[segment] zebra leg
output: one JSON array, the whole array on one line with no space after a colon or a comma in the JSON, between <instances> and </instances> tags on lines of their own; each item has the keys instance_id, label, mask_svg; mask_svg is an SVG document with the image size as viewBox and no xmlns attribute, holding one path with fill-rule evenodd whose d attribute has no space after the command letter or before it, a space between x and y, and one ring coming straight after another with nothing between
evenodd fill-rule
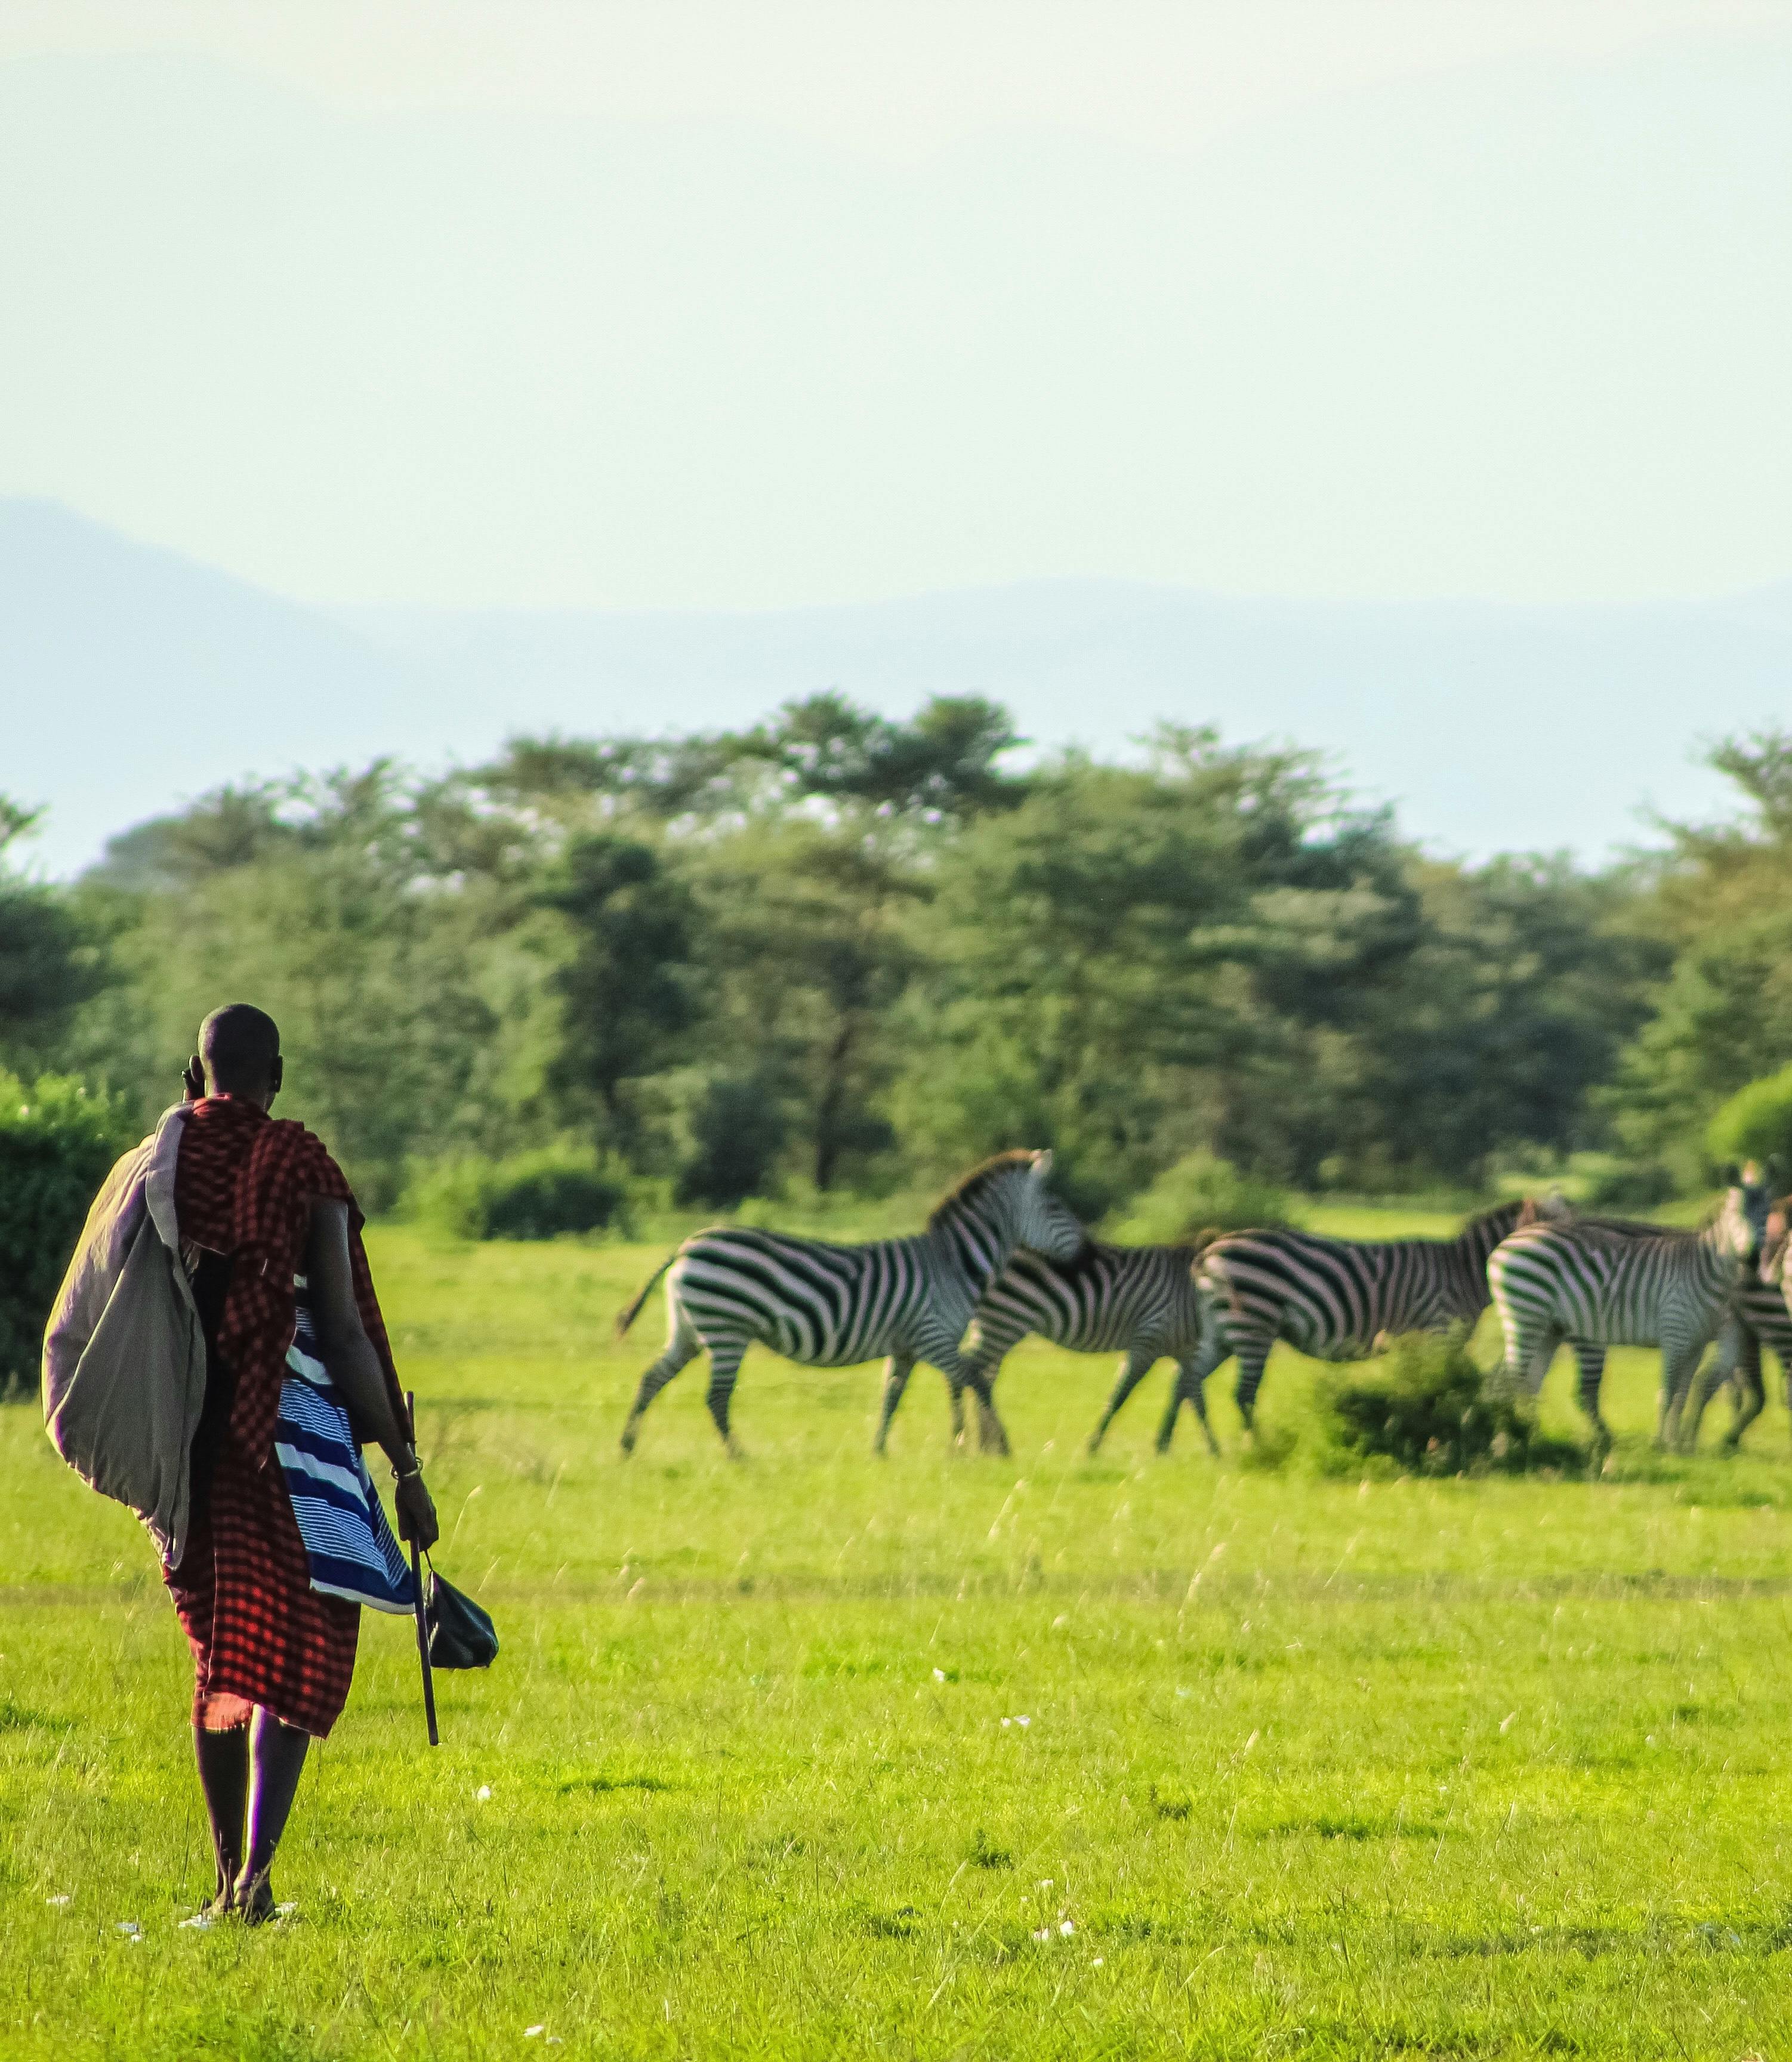
<instances>
[{"instance_id":1,"label":"zebra leg","mask_svg":"<svg viewBox=\"0 0 1792 2062\"><path fill-rule=\"evenodd\" d=\"M1613 1445L1613 1435L1601 1412L1601 1392L1606 1350L1602 1344L1588 1341L1576 1342L1573 1348L1578 1367L1580 1406L1592 1426L1593 1436L1592 1457L1595 1462L1601 1462Z\"/></svg>"},{"instance_id":2,"label":"zebra leg","mask_svg":"<svg viewBox=\"0 0 1792 2062\"><path fill-rule=\"evenodd\" d=\"M993 1404L993 1386L1006 1355L990 1363L974 1355L960 1357L952 1354L950 1365L942 1368L948 1384L951 1404L951 1429L954 1448L962 1450L966 1444L966 1432L962 1399L967 1386L975 1396L978 1415L978 1442L980 1452L1006 1456L1011 1450L1006 1433Z\"/></svg>"},{"instance_id":3,"label":"zebra leg","mask_svg":"<svg viewBox=\"0 0 1792 2062\"><path fill-rule=\"evenodd\" d=\"M982 1453L1005 1458L1011 1453L1011 1443L1004 1426L994 1408L993 1399L993 1378L980 1373L966 1378L976 1397L978 1413L978 1450Z\"/></svg>"},{"instance_id":4,"label":"zebra leg","mask_svg":"<svg viewBox=\"0 0 1792 2062\"><path fill-rule=\"evenodd\" d=\"M1006 1457L1012 1451L1007 1434L993 1403L993 1381L1002 1362L998 1358L991 1367L980 1359L962 1357L954 1346L929 1352L929 1358L941 1366L956 1398L967 1386L976 1398L978 1416L978 1449L981 1453ZM963 1438L962 1417L954 1414L954 1438L962 1446Z\"/></svg>"},{"instance_id":5,"label":"zebra leg","mask_svg":"<svg viewBox=\"0 0 1792 2062\"><path fill-rule=\"evenodd\" d=\"M1273 1343L1273 1338L1251 1338L1240 1343L1238 1349L1239 1374L1236 1400L1248 1434L1254 1432L1255 1404Z\"/></svg>"},{"instance_id":6,"label":"zebra leg","mask_svg":"<svg viewBox=\"0 0 1792 2062\"><path fill-rule=\"evenodd\" d=\"M689 1362L702 1352L701 1341L681 1321L661 1355L644 1373L621 1438L621 1449L625 1456L632 1453L635 1447L640 1420L653 1398Z\"/></svg>"},{"instance_id":7,"label":"zebra leg","mask_svg":"<svg viewBox=\"0 0 1792 2062\"><path fill-rule=\"evenodd\" d=\"M711 1372L706 1400L709 1412L730 1458L744 1458L742 1450L731 1432L729 1422L732 1395L746 1346L742 1340L723 1340L710 1346Z\"/></svg>"},{"instance_id":8,"label":"zebra leg","mask_svg":"<svg viewBox=\"0 0 1792 2062\"><path fill-rule=\"evenodd\" d=\"M1115 1386L1087 1444L1087 1450L1091 1455L1098 1451L1113 1419L1157 1358L1155 1354L1149 1359L1142 1359L1138 1351L1129 1351L1120 1364ZM1178 1398L1173 1395L1170 1421L1172 1425ZM1166 1442L1159 1435L1159 1450L1163 1450Z\"/></svg>"},{"instance_id":9,"label":"zebra leg","mask_svg":"<svg viewBox=\"0 0 1792 2062\"><path fill-rule=\"evenodd\" d=\"M1186 1398L1194 1409L1212 1458L1219 1458L1220 1451L1209 1421L1205 1400L1204 1377L1198 1356L1179 1362L1169 1405L1158 1435L1157 1450L1161 1454L1167 1454L1180 1403Z\"/></svg>"},{"instance_id":10,"label":"zebra leg","mask_svg":"<svg viewBox=\"0 0 1792 2062\"><path fill-rule=\"evenodd\" d=\"M1754 1333L1731 1321L1719 1333L1715 1355L1705 1365L1697 1366L1678 1408L1674 1443L1682 1453L1696 1451L1702 1416L1709 1402L1720 1388L1730 1389L1734 1407L1733 1422L1722 1444L1725 1451L1734 1454L1742 1434L1763 1409L1765 1399L1759 1338Z\"/></svg>"},{"instance_id":11,"label":"zebra leg","mask_svg":"<svg viewBox=\"0 0 1792 2062\"><path fill-rule=\"evenodd\" d=\"M1728 1383L1731 1370L1723 1368L1720 1360L1707 1359L1695 1370L1677 1429L1677 1443L1681 1451L1690 1453L1697 1449L1703 1416L1709 1403L1718 1388Z\"/></svg>"},{"instance_id":12,"label":"zebra leg","mask_svg":"<svg viewBox=\"0 0 1792 2062\"><path fill-rule=\"evenodd\" d=\"M1670 1451L1678 1446L1681 1420L1705 1342L1665 1338L1661 1342L1661 1385L1659 1399L1656 1446Z\"/></svg>"},{"instance_id":13,"label":"zebra leg","mask_svg":"<svg viewBox=\"0 0 1792 2062\"><path fill-rule=\"evenodd\" d=\"M1733 1454L1737 1450L1742 1436L1765 1408L1765 1384L1761 1336L1750 1328L1742 1333L1734 1371L1737 1401L1735 1418L1724 1438L1724 1446Z\"/></svg>"},{"instance_id":14,"label":"zebra leg","mask_svg":"<svg viewBox=\"0 0 1792 2062\"><path fill-rule=\"evenodd\" d=\"M881 1456L885 1453L890 1423L903 1394L915 1363L914 1356L895 1353L886 1362L881 1417L874 1442L874 1453Z\"/></svg>"}]
</instances>

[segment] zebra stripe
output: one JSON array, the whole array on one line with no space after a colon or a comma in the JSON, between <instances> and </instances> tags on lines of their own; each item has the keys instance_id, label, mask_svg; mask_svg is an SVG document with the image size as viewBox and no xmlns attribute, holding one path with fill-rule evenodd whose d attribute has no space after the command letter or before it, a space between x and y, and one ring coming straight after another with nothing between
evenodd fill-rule
<instances>
[{"instance_id":1,"label":"zebra stripe","mask_svg":"<svg viewBox=\"0 0 1792 2062\"><path fill-rule=\"evenodd\" d=\"M1007 1354L1029 1333L1077 1353L1124 1353L1109 1416L1160 1358L1169 1356L1185 1371L1199 1347L1203 1321L1190 1270L1194 1249L1187 1244L1128 1247L1091 1242L1071 1260L1053 1260L1027 1250L1016 1252L979 1302L966 1343L966 1362L991 1388Z\"/></svg>"},{"instance_id":2,"label":"zebra stripe","mask_svg":"<svg viewBox=\"0 0 1792 2062\"><path fill-rule=\"evenodd\" d=\"M1700 1355L1726 1318L1757 1239L1738 1190L1732 1189L1714 1221L1698 1233L1601 1224L1597 1220L1525 1226L1514 1232L1489 1259L1486 1275L1505 1336L1505 1371L1534 1395L1540 1390L1557 1347L1569 1342L1580 1364L1580 1402L1593 1426L1598 1449L1609 1446L1611 1435L1599 1409L1599 1390L1606 1350L1613 1345L1658 1346L1663 1358L1657 1442L1672 1440Z\"/></svg>"},{"instance_id":3,"label":"zebra stripe","mask_svg":"<svg viewBox=\"0 0 1792 2062\"><path fill-rule=\"evenodd\" d=\"M1178 1380L1157 1438L1158 1450L1167 1451L1181 1403L1188 1402L1205 1427L1204 1381L1228 1356L1238 1357L1237 1404L1248 1430L1268 1355L1278 1338L1314 1359L1343 1361L1368 1358L1383 1337L1475 1322L1489 1302L1485 1270L1489 1256L1517 1226L1535 1217L1538 1206L1527 1200L1505 1204L1470 1219L1454 1239L1362 1242L1330 1238L1289 1229L1255 1230L1222 1235L1205 1246L1193 1260L1193 1282L1203 1315L1203 1338L1199 1351ZM1091 1440L1098 1447L1123 1395L1117 1393Z\"/></svg>"},{"instance_id":4,"label":"zebra stripe","mask_svg":"<svg viewBox=\"0 0 1792 2062\"><path fill-rule=\"evenodd\" d=\"M669 1339L663 1354L644 1374L621 1441L625 1453L633 1450L641 1415L657 1394L692 1359L707 1350L710 1358L709 1410L730 1452L729 1403L741 1358L753 1342L806 1366L841 1366L887 1356L877 1450L883 1451L891 1418L917 1360L939 1366L952 1386L955 1430L962 1426L959 1389L967 1381L977 1394L988 1442L1001 1434L982 1374L963 1367L957 1347L981 1294L1019 1246L1067 1258L1080 1249L1086 1235L1074 1215L1044 1187L1051 1153L1019 1152L1001 1155L969 1173L932 1214L925 1232L912 1238L846 1246L745 1228L714 1227L685 1241L617 1320L618 1334L626 1331L661 1274L665 1276Z\"/></svg>"}]
</instances>

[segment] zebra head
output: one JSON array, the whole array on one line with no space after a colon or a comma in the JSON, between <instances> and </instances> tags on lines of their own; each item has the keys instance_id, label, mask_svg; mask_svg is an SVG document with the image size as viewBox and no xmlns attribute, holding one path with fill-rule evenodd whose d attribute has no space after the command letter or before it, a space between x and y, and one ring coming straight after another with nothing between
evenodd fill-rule
<instances>
[{"instance_id":1,"label":"zebra head","mask_svg":"<svg viewBox=\"0 0 1792 2062\"><path fill-rule=\"evenodd\" d=\"M1076 1258L1087 1242L1087 1233L1076 1216L1045 1186L1052 1164L1053 1153L1048 1149L1031 1153L1030 1165L1015 1186L1016 1226L1015 1244L1051 1258L1067 1261Z\"/></svg>"},{"instance_id":2,"label":"zebra head","mask_svg":"<svg viewBox=\"0 0 1792 2062\"><path fill-rule=\"evenodd\" d=\"M980 1294L982 1284L1002 1266L1016 1247L1024 1247L1053 1259L1072 1259L1082 1251L1087 1236L1078 1219L1045 1185L1053 1157L1049 1151L1009 1151L985 1162L961 1179L930 1217L929 1234L946 1242Z\"/></svg>"}]
</instances>

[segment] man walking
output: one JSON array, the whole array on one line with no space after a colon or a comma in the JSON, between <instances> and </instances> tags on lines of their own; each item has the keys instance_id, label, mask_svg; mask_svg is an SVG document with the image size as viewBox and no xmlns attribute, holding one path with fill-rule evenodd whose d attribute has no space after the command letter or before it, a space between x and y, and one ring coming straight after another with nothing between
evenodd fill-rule
<instances>
[{"instance_id":1,"label":"man walking","mask_svg":"<svg viewBox=\"0 0 1792 2062\"><path fill-rule=\"evenodd\" d=\"M308 1300L316 1349L358 1439L378 1444L392 1463L400 1533L427 1549L438 1536L435 1512L408 1435L405 1412L360 1233L363 1221L345 1177L321 1142L301 1125L268 1114L283 1077L277 1027L259 1009L234 1003L207 1016L187 1072L171 1191L180 1250L204 1342L203 1400L192 1438L185 1530L163 1575L195 1655L193 1721L199 1771L211 1824L218 1879L210 1912L262 1922L275 1911L270 1871L311 1739L326 1737L345 1703L356 1654L360 1605L315 1586L275 1442L300 1293Z\"/></svg>"}]
</instances>

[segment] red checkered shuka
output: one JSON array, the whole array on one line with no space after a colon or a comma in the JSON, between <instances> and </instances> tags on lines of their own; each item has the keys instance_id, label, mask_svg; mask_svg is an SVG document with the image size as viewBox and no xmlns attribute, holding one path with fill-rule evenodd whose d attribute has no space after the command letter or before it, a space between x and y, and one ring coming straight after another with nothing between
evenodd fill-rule
<instances>
[{"instance_id":1,"label":"red checkered shuka","mask_svg":"<svg viewBox=\"0 0 1792 2062\"><path fill-rule=\"evenodd\" d=\"M201 1485L179 1567L165 1575L195 1658L195 1722L213 1730L241 1725L255 1705L318 1738L327 1735L346 1701L354 1667L360 1607L311 1590L307 1558L273 1448L280 1391L295 1322L294 1274L302 1270L312 1199L323 1197L349 1205L353 1281L363 1323L381 1362L395 1408L400 1402L396 1377L360 1234L363 1221L345 1177L319 1140L299 1123L273 1119L254 1105L224 1095L196 1102L184 1124L175 1173L175 1204L183 1242L231 1256L233 1266L213 1348L236 1379L231 1415L219 1439L207 1493Z\"/></svg>"}]
</instances>

